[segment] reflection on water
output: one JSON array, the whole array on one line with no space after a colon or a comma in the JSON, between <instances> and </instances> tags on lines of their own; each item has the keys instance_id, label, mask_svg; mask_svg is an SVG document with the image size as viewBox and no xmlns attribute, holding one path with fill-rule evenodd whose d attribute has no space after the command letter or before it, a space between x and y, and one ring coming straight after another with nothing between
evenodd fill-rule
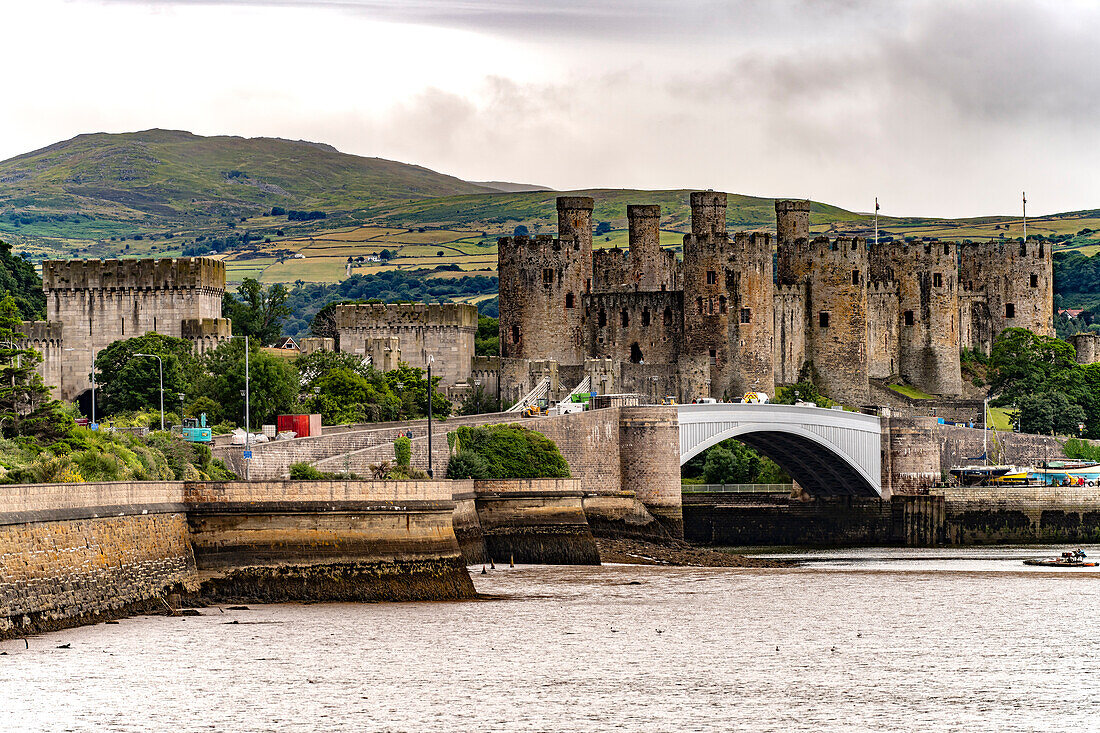
<instances>
[{"instance_id":1,"label":"reflection on water","mask_svg":"<svg viewBox=\"0 0 1100 733\"><path fill-rule=\"evenodd\" d=\"M1100 654L1100 634L1094 633L1100 588L1098 573L1035 571L1018 563L1048 550L981 548L972 550L851 550L799 553L806 566L779 571L621 566L594 568L524 566L473 576L479 589L498 598L479 602L353 605L270 605L239 612L209 608L196 618L147 617L63 632L0 645L0 730L217 731L364 730L368 731L577 730L698 731L960 730L1041 731L1094 729L1100 697L1093 662Z\"/></svg>"}]
</instances>

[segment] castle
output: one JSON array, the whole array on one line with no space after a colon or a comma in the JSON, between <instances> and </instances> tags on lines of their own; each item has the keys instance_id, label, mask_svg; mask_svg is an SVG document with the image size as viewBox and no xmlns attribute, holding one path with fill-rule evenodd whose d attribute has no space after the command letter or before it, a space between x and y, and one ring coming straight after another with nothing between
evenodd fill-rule
<instances>
[{"instance_id":1,"label":"castle","mask_svg":"<svg viewBox=\"0 0 1100 733\"><path fill-rule=\"evenodd\" d=\"M41 269L47 305L47 321L25 322L23 346L37 349L44 356L40 367L44 382L51 387L54 396L66 401L79 398L91 387L92 364L98 352L115 341L153 332L191 340L200 353L231 337L230 320L221 317L226 278L224 262L206 258L167 259L45 261Z\"/></svg>"},{"instance_id":2,"label":"castle","mask_svg":"<svg viewBox=\"0 0 1100 733\"><path fill-rule=\"evenodd\" d=\"M868 402L870 379L903 379L931 395L958 396L963 390L959 351L968 348L988 354L998 333L1013 326L1052 336L1053 290L1051 251L1043 242L879 243L869 247L863 238L809 236L809 201L776 201L776 245L767 233L726 232L726 193L707 191L690 195L691 232L683 237L683 261L659 245L659 206L628 206L629 250L592 250L593 198L558 197L558 236L505 237L498 244L501 363L479 366L499 375L499 391L506 401L517 399L542 374L571 387L588 375L593 390L676 396L683 400L738 397L751 390L774 394L775 387L813 378L826 395L851 406Z\"/></svg>"}]
</instances>

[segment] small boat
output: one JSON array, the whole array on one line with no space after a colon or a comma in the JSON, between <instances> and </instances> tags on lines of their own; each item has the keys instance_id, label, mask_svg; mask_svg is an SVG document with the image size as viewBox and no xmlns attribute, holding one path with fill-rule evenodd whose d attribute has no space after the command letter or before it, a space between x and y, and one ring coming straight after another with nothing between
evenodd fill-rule
<instances>
[{"instance_id":1,"label":"small boat","mask_svg":"<svg viewBox=\"0 0 1100 733\"><path fill-rule=\"evenodd\" d=\"M1023 477L1026 481L1027 470L1007 465L968 465L952 467L949 472L964 486L973 486L986 485L1003 481L1008 477Z\"/></svg>"},{"instance_id":2,"label":"small boat","mask_svg":"<svg viewBox=\"0 0 1100 733\"><path fill-rule=\"evenodd\" d=\"M1100 566L1100 563L1094 562L1087 562L1085 553L1079 549L1071 552L1063 552L1060 557L1039 558L1035 558L1024 560L1023 564L1031 566L1054 567L1095 567Z\"/></svg>"}]
</instances>

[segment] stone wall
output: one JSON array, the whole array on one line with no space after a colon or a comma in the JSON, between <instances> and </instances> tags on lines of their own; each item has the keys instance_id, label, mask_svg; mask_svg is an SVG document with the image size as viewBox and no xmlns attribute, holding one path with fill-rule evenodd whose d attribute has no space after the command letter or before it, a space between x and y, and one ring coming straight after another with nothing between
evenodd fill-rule
<instances>
[{"instance_id":1,"label":"stone wall","mask_svg":"<svg viewBox=\"0 0 1100 733\"><path fill-rule=\"evenodd\" d=\"M634 493L654 516L663 523L673 536L682 536L679 430L676 407L653 406L619 407L619 445L621 488Z\"/></svg>"},{"instance_id":2,"label":"stone wall","mask_svg":"<svg viewBox=\"0 0 1100 733\"><path fill-rule=\"evenodd\" d=\"M629 363L655 363L667 365L676 363L681 349L681 333L683 313L682 292L628 292L596 293L584 296L584 307L591 315L586 325L586 337L589 355L599 358L606 358Z\"/></svg>"},{"instance_id":3,"label":"stone wall","mask_svg":"<svg viewBox=\"0 0 1100 733\"><path fill-rule=\"evenodd\" d=\"M167 592L192 577L195 568L182 501L182 483L105 483L18 485L0 486L0 639L51 630L139 611L165 608Z\"/></svg>"},{"instance_id":4,"label":"stone wall","mask_svg":"<svg viewBox=\"0 0 1100 733\"><path fill-rule=\"evenodd\" d=\"M469 304L362 304L338 306L333 313L341 351L373 357L372 348L379 340L397 338L401 360L416 368L426 368L428 355L434 356L433 375L440 377L441 388L466 383L469 378L478 320L477 307ZM387 366L376 364L381 370Z\"/></svg>"},{"instance_id":5,"label":"stone wall","mask_svg":"<svg viewBox=\"0 0 1100 733\"><path fill-rule=\"evenodd\" d=\"M1063 543L1094 543L1100 540L1100 494L1095 487L1002 487L951 487L933 490L945 500L946 510L945 540L950 544Z\"/></svg>"},{"instance_id":6,"label":"stone wall","mask_svg":"<svg viewBox=\"0 0 1100 733\"><path fill-rule=\"evenodd\" d=\"M153 332L186 339L192 333L183 331L185 320L211 324L196 345L207 349L219 339L227 338L228 324L221 317L221 304L225 289L225 264L205 257L155 260L49 261L43 262L43 289L46 295L47 320L61 325L65 353L61 361L60 379L55 383L62 399L71 399L89 388L93 359L98 352L115 341Z\"/></svg>"},{"instance_id":7,"label":"stone wall","mask_svg":"<svg viewBox=\"0 0 1100 733\"><path fill-rule=\"evenodd\" d=\"M197 568L217 572L203 581L202 595L213 599L272 602L294 600L348 601L453 599L471 597L474 592L453 531L453 483L445 481L281 481L273 482L210 482L186 484L185 496Z\"/></svg>"},{"instance_id":8,"label":"stone wall","mask_svg":"<svg viewBox=\"0 0 1100 733\"><path fill-rule=\"evenodd\" d=\"M599 553L583 508L584 493L577 479L515 479L479 481L474 482L476 511L488 558L499 562L507 562L583 565L599 565Z\"/></svg>"}]
</instances>

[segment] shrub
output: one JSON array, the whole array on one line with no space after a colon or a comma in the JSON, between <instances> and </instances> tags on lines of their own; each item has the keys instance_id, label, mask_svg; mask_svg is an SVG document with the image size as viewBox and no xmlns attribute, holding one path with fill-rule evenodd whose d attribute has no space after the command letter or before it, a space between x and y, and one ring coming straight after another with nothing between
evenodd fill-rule
<instances>
[{"instance_id":1,"label":"shrub","mask_svg":"<svg viewBox=\"0 0 1100 733\"><path fill-rule=\"evenodd\" d=\"M293 480L322 480L326 477L321 471L308 463L304 462L295 463L290 466L290 478Z\"/></svg>"},{"instance_id":2,"label":"shrub","mask_svg":"<svg viewBox=\"0 0 1100 733\"><path fill-rule=\"evenodd\" d=\"M458 452L471 451L479 455L489 465L489 478L543 478L570 477L569 466L553 441L542 434L513 424L478 427L459 427L455 432L455 442Z\"/></svg>"},{"instance_id":3,"label":"shrub","mask_svg":"<svg viewBox=\"0 0 1100 733\"><path fill-rule=\"evenodd\" d=\"M410 466L411 458L411 442L409 438L405 436L400 436L394 442L395 461L398 469L407 472Z\"/></svg>"},{"instance_id":4,"label":"shrub","mask_svg":"<svg viewBox=\"0 0 1100 733\"><path fill-rule=\"evenodd\" d=\"M491 469L488 462L479 454L470 449L463 449L451 457L447 467L446 478L451 479L484 479L491 478Z\"/></svg>"}]
</instances>

